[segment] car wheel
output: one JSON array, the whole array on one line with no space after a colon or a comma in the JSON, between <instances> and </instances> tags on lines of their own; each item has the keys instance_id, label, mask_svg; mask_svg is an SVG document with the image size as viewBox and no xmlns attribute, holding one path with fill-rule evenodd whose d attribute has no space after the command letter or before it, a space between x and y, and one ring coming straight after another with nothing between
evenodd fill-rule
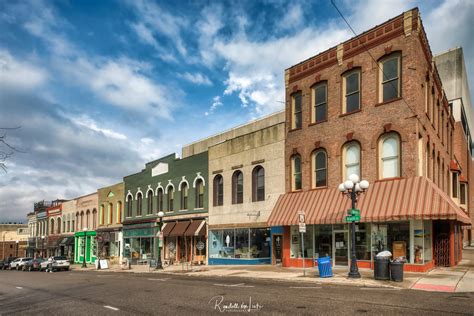
<instances>
[{"instance_id":1,"label":"car wheel","mask_svg":"<svg viewBox=\"0 0 474 316\"><path fill-rule=\"evenodd\" d=\"M18 272L19 270L19 266L17 264L16 269Z\"/></svg>"},{"instance_id":2,"label":"car wheel","mask_svg":"<svg viewBox=\"0 0 474 316\"><path fill-rule=\"evenodd\" d=\"M32 271L32 267L30 266L28 269L29 273L30 272Z\"/></svg>"}]
</instances>

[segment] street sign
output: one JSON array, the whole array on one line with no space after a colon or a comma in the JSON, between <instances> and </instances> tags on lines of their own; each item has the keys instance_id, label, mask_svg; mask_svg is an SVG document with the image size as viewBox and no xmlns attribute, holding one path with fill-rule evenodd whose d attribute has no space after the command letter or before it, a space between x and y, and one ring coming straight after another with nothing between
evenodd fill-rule
<instances>
[{"instance_id":1,"label":"street sign","mask_svg":"<svg viewBox=\"0 0 474 316\"><path fill-rule=\"evenodd\" d=\"M360 216L360 210L356 209L349 209L348 211L348 215L359 216Z\"/></svg>"},{"instance_id":2,"label":"street sign","mask_svg":"<svg viewBox=\"0 0 474 316\"><path fill-rule=\"evenodd\" d=\"M302 233L306 233L306 224L304 223L299 223L299 232Z\"/></svg>"},{"instance_id":3,"label":"street sign","mask_svg":"<svg viewBox=\"0 0 474 316\"><path fill-rule=\"evenodd\" d=\"M348 223L353 222L360 221L360 216L358 215L349 215L351 216L346 216L345 220L347 221L345 222L350 222Z\"/></svg>"},{"instance_id":4,"label":"street sign","mask_svg":"<svg viewBox=\"0 0 474 316\"><path fill-rule=\"evenodd\" d=\"M298 217L299 219L299 223L305 223L305 213L301 211L300 213L299 211Z\"/></svg>"}]
</instances>

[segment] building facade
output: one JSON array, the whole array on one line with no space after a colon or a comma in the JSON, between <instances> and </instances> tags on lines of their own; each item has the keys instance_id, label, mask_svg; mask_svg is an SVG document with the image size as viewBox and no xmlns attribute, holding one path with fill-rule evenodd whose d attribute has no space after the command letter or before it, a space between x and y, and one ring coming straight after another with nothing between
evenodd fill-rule
<instances>
[{"instance_id":1,"label":"building facade","mask_svg":"<svg viewBox=\"0 0 474 316\"><path fill-rule=\"evenodd\" d=\"M27 245L29 233L28 225L24 224L0 224L0 261L9 257L27 257Z\"/></svg>"},{"instance_id":2,"label":"building facade","mask_svg":"<svg viewBox=\"0 0 474 316\"><path fill-rule=\"evenodd\" d=\"M436 265L454 265L462 258L460 228L471 221L452 199L454 121L437 72L417 8L402 14L360 35L285 70L286 106L285 182L286 193L280 197L268 221L271 226L284 226L283 245L283 266L302 266L304 257L306 266L313 266L317 257L330 256L334 265L348 266L349 262L349 228L345 220L351 201L338 191L338 185L353 174L369 181L372 187L358 200L362 220L356 225L356 252L360 267L372 267L374 255L383 250L390 250L394 257L404 256L408 259L407 270L425 271ZM302 239L297 226L300 212L305 213L307 230Z\"/></svg>"},{"instance_id":3,"label":"building facade","mask_svg":"<svg viewBox=\"0 0 474 316\"><path fill-rule=\"evenodd\" d=\"M160 246L163 250L161 259L171 262L204 262L206 257L206 221L208 212L207 199L208 153L206 151L179 159L173 154L148 163L141 172L124 177L125 195L125 202L123 227L124 249L124 255L130 259L133 264L146 264L152 259L156 259ZM160 238L160 219L157 212L164 212L163 224Z\"/></svg>"},{"instance_id":4,"label":"building facade","mask_svg":"<svg viewBox=\"0 0 474 316\"><path fill-rule=\"evenodd\" d=\"M209 203L208 264L269 264L273 261L281 260L281 232L276 226L272 231L278 233L273 236L271 228L267 224L267 220L280 194L284 193L284 178L285 112L280 112L237 128L246 132L231 131L233 135L228 135L224 140L209 146L209 176L208 181L211 194ZM276 245L274 257L272 255L272 244Z\"/></svg>"},{"instance_id":5,"label":"building facade","mask_svg":"<svg viewBox=\"0 0 474 316\"><path fill-rule=\"evenodd\" d=\"M100 258L108 259L113 264L117 264L121 262L123 237L122 228L124 197L124 182L119 182L121 183L99 189L98 192L99 218L99 222L97 230L98 252Z\"/></svg>"},{"instance_id":6,"label":"building facade","mask_svg":"<svg viewBox=\"0 0 474 316\"><path fill-rule=\"evenodd\" d=\"M44 201L34 202L34 213L36 214L37 222L37 228L35 232L35 236L34 237L36 241L36 256L45 258L47 254L46 250L48 234L48 226L49 228L48 222L47 209L53 205L51 201L46 201L42 200Z\"/></svg>"},{"instance_id":7,"label":"building facade","mask_svg":"<svg viewBox=\"0 0 474 316\"><path fill-rule=\"evenodd\" d=\"M29 234L27 242L26 255L29 257L34 257L36 256L37 246L36 242L37 228L37 216L35 212L31 212L27 214L28 224L28 228Z\"/></svg>"},{"instance_id":8,"label":"building facade","mask_svg":"<svg viewBox=\"0 0 474 316\"><path fill-rule=\"evenodd\" d=\"M98 253L97 253L96 230L98 226L98 196L97 192L95 192L84 196L76 198L76 212L75 216L76 228L74 244L75 245L74 254L74 262L79 263L84 262L84 256L85 258L85 262L90 263L95 263Z\"/></svg>"},{"instance_id":9,"label":"building facade","mask_svg":"<svg viewBox=\"0 0 474 316\"><path fill-rule=\"evenodd\" d=\"M62 203L62 226L60 242L59 241L60 254L67 257L70 261L74 262L74 234L76 230L76 210L77 200L73 199Z\"/></svg>"},{"instance_id":10,"label":"building facade","mask_svg":"<svg viewBox=\"0 0 474 316\"><path fill-rule=\"evenodd\" d=\"M47 256L56 256L61 255L59 243L61 242L62 224L62 201L53 201L52 205L47 210L48 232L48 236L46 248L47 248Z\"/></svg>"}]
</instances>

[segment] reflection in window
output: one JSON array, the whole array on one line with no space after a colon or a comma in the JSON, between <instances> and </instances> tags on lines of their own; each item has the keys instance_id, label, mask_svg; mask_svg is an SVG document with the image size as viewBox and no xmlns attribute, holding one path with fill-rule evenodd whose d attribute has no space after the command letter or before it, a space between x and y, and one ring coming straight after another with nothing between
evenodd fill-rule
<instances>
[{"instance_id":1,"label":"reflection in window","mask_svg":"<svg viewBox=\"0 0 474 316\"><path fill-rule=\"evenodd\" d=\"M380 149L381 179L388 178L400 177L400 146L398 134L392 133L386 135L381 138L380 145L381 147Z\"/></svg>"},{"instance_id":2,"label":"reflection in window","mask_svg":"<svg viewBox=\"0 0 474 316\"><path fill-rule=\"evenodd\" d=\"M349 175L355 174L360 177L360 145L356 142L352 142L344 145L344 151L343 155L344 159L344 180L348 179Z\"/></svg>"}]
</instances>

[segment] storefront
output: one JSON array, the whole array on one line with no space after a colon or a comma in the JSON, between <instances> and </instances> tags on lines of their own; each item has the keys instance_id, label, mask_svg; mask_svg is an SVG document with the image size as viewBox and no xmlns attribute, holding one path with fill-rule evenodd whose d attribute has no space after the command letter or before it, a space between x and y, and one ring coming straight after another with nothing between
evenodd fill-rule
<instances>
[{"instance_id":1,"label":"storefront","mask_svg":"<svg viewBox=\"0 0 474 316\"><path fill-rule=\"evenodd\" d=\"M148 222L144 223L123 225L123 256L129 259L133 265L140 264L149 264L150 260L157 258L158 237L159 229L155 222Z\"/></svg>"},{"instance_id":2,"label":"storefront","mask_svg":"<svg viewBox=\"0 0 474 316\"><path fill-rule=\"evenodd\" d=\"M203 219L194 219L192 220L185 220L181 221L165 222L162 228L164 243L163 259L169 263L178 262L189 262L193 264L206 264L206 251L207 247L206 236L206 221Z\"/></svg>"},{"instance_id":3,"label":"storefront","mask_svg":"<svg viewBox=\"0 0 474 316\"><path fill-rule=\"evenodd\" d=\"M84 263L84 254L85 256L85 262L91 264L96 262L97 256L97 252L96 231L84 231L82 232L76 232L74 236L74 243L76 246L74 250L74 263Z\"/></svg>"},{"instance_id":4,"label":"storefront","mask_svg":"<svg viewBox=\"0 0 474 316\"><path fill-rule=\"evenodd\" d=\"M109 260L110 264L119 264L121 255L122 241L122 232L118 229L107 230L101 229L103 230L97 230L97 234L98 252L100 258Z\"/></svg>"},{"instance_id":5,"label":"storefront","mask_svg":"<svg viewBox=\"0 0 474 316\"><path fill-rule=\"evenodd\" d=\"M74 241L75 237L71 235L72 236L62 236L62 237L59 243L59 247L60 251L59 252L61 256L65 256L72 261L73 261L74 255Z\"/></svg>"}]
</instances>

